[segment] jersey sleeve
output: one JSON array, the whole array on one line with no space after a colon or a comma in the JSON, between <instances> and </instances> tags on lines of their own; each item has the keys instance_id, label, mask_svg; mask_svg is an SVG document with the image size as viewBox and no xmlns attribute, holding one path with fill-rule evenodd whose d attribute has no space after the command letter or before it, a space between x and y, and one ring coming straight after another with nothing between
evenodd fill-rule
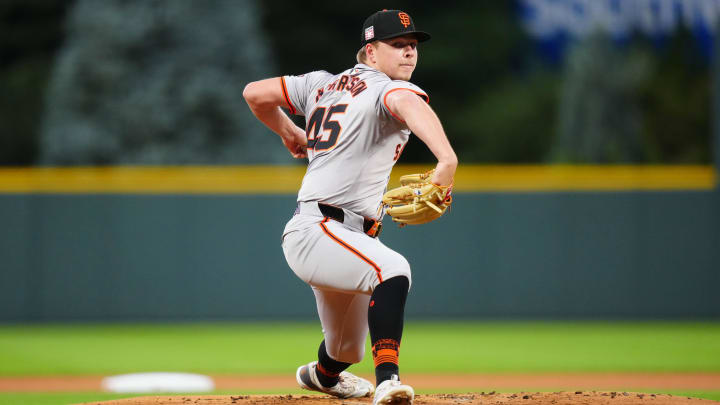
<instances>
[{"instance_id":1,"label":"jersey sleeve","mask_svg":"<svg viewBox=\"0 0 720 405\"><path fill-rule=\"evenodd\" d=\"M416 94L420 97L427 103L429 103L429 95L419 87L407 81L393 80L385 86L380 95L379 103L383 111L401 122L405 122L394 114L389 108L387 102L387 96L391 93L397 91L410 91Z\"/></svg>"},{"instance_id":2,"label":"jersey sleeve","mask_svg":"<svg viewBox=\"0 0 720 405\"><path fill-rule=\"evenodd\" d=\"M324 85L324 81L333 76L325 71L315 71L306 74L297 76L291 75L281 76L281 82L283 94L286 102L289 106L289 110L291 114L304 116L306 113L306 109L309 97L319 88Z\"/></svg>"}]
</instances>

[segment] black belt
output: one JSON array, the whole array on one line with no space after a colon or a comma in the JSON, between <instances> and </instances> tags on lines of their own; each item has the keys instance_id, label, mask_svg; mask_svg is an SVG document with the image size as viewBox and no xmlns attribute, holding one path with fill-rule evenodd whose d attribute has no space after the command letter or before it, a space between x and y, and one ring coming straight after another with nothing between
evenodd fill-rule
<instances>
[{"instance_id":1,"label":"black belt","mask_svg":"<svg viewBox=\"0 0 720 405\"><path fill-rule=\"evenodd\" d=\"M323 216L333 219L341 223L344 222L345 213L341 208L321 203L318 203L318 207ZM382 225L381 221L379 221L365 217L364 216L363 227L363 231L369 236L375 238L381 233Z\"/></svg>"}]
</instances>

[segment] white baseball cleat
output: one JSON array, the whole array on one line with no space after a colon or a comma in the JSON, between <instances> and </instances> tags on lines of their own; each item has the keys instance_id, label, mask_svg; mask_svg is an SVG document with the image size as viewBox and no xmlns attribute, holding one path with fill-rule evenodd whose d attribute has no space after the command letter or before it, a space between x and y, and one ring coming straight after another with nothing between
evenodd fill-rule
<instances>
[{"instance_id":1,"label":"white baseball cleat","mask_svg":"<svg viewBox=\"0 0 720 405\"><path fill-rule=\"evenodd\" d=\"M414 398L414 392L413 388L400 382L398 375L393 375L391 379L381 382L375 391L373 405L385 404L404 405L412 405Z\"/></svg>"},{"instance_id":2,"label":"white baseball cleat","mask_svg":"<svg viewBox=\"0 0 720 405\"><path fill-rule=\"evenodd\" d=\"M371 396L374 392L374 385L368 381L345 371L341 372L339 376L339 383L332 387L324 387L317 378L316 373L316 368L317 360L299 367L296 372L296 379L301 388L324 393L340 398L353 398Z\"/></svg>"}]
</instances>

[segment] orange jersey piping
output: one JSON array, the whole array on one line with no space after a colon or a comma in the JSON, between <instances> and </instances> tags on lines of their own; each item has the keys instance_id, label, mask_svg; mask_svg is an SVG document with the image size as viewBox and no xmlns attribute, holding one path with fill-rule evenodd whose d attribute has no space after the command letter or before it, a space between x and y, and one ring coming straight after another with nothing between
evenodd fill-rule
<instances>
[{"instance_id":1,"label":"orange jersey piping","mask_svg":"<svg viewBox=\"0 0 720 405\"><path fill-rule=\"evenodd\" d=\"M429 96L426 95L428 94L421 93L411 89L405 88L396 88L391 90L386 93L383 99L383 102L388 112L395 118L401 122L405 123L405 121L401 119L401 118L394 114L387 104L386 100L389 94L395 91L401 90L405 90L410 91L416 94L422 98L425 102L429 104Z\"/></svg>"},{"instance_id":2,"label":"orange jersey piping","mask_svg":"<svg viewBox=\"0 0 720 405\"><path fill-rule=\"evenodd\" d=\"M285 100L289 108L290 113L294 115L296 114L296 110L293 105L290 101L286 86L286 84L283 76L280 77L281 82L282 92Z\"/></svg>"},{"instance_id":3,"label":"orange jersey piping","mask_svg":"<svg viewBox=\"0 0 720 405\"><path fill-rule=\"evenodd\" d=\"M371 260L358 251L348 244L333 234L329 231L325 224L329 219L328 217L324 217L326 218L319 224L325 233L334 240L342 246L348 250L373 267L379 280L381 284L383 281L381 273L381 269Z\"/></svg>"}]
</instances>

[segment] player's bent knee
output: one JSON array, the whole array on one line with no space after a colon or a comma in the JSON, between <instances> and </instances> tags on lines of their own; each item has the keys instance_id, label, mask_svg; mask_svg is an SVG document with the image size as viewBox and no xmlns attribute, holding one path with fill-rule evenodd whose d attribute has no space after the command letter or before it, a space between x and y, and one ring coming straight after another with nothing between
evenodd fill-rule
<instances>
[{"instance_id":1,"label":"player's bent knee","mask_svg":"<svg viewBox=\"0 0 720 405\"><path fill-rule=\"evenodd\" d=\"M404 257L400 257L403 259L398 261L395 265L388 269L384 273L383 281L385 281L397 277L405 277L408 281L409 287L412 283L411 272L410 265Z\"/></svg>"},{"instance_id":2,"label":"player's bent knee","mask_svg":"<svg viewBox=\"0 0 720 405\"><path fill-rule=\"evenodd\" d=\"M337 360L342 362L355 364L361 362L364 356L365 352L364 346L353 346L355 347L348 346L347 348L343 347L338 354Z\"/></svg>"},{"instance_id":3,"label":"player's bent knee","mask_svg":"<svg viewBox=\"0 0 720 405\"><path fill-rule=\"evenodd\" d=\"M341 362L355 364L360 362L364 358L365 350L365 345L364 334L363 339L359 339L355 341L349 340L342 342L334 342L326 336L326 350L329 356L334 360Z\"/></svg>"}]
</instances>

